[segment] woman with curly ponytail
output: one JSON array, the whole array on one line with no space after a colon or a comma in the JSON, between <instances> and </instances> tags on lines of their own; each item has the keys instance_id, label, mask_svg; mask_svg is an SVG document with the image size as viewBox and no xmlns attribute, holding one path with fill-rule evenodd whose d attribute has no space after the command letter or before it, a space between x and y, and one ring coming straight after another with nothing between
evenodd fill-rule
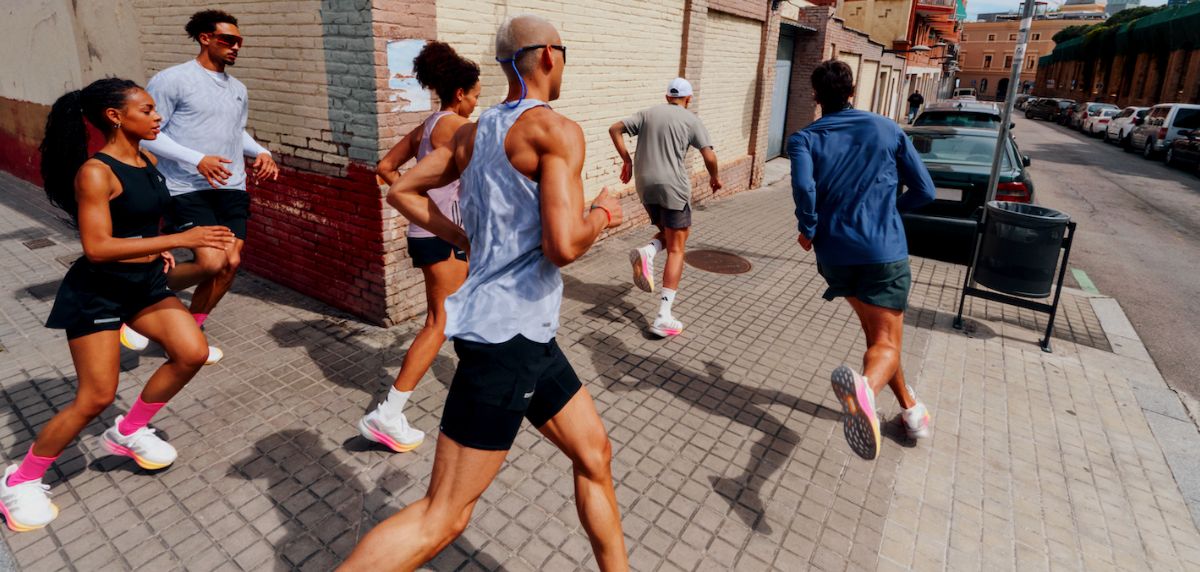
<instances>
[{"instance_id":1,"label":"woman with curly ponytail","mask_svg":"<svg viewBox=\"0 0 1200 572\"><path fill-rule=\"evenodd\" d=\"M161 119L149 94L132 81L108 77L61 96L51 108L42 145L41 169L49 202L67 212L78 226L84 256L71 266L59 289L46 327L64 329L78 378L76 399L47 422L21 463L9 466L0 479L0 509L10 530L27 531L43 527L56 517L59 509L50 501L42 476L61 451L114 400L120 370L119 329L123 321L134 325L162 346L169 358L151 377L131 409L104 432L100 442L109 453L131 457L144 469L162 469L176 460L176 450L147 426L150 418L198 372L210 354L204 336L190 314L167 287L165 272L175 264L169 251L174 248L213 247L222 249L233 243L233 234L225 227L198 227L180 234L159 236L159 226L170 196L153 157L140 149L140 142L157 137ZM89 159L86 120L104 134L107 143Z\"/></svg>"},{"instance_id":2,"label":"woman with curly ponytail","mask_svg":"<svg viewBox=\"0 0 1200 572\"><path fill-rule=\"evenodd\" d=\"M429 369L445 340L445 323L444 300L460 287L467 275L466 254L425 229L409 223L407 234L408 251L414 265L424 273L427 308L426 323L414 340L403 361L401 369L385 401L359 421L359 431L366 439L381 443L397 452L411 451L424 440L424 432L410 427L402 409L419 381ZM441 110L432 114L391 149L377 167L377 174L390 185L398 180L400 166L414 158L418 160L434 150L451 146L454 135L468 120L477 104L480 91L478 64L459 56L449 44L434 41L427 44L414 60L415 75L420 84L436 93L441 102ZM430 191L429 196L444 215L461 226L458 208L458 181Z\"/></svg>"}]
</instances>

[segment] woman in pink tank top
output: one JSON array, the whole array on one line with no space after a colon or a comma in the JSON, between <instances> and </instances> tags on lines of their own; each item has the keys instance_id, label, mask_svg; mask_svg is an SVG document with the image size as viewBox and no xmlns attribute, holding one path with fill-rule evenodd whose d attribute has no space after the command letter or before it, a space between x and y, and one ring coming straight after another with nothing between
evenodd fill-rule
<instances>
[{"instance_id":1,"label":"woman in pink tank top","mask_svg":"<svg viewBox=\"0 0 1200 572\"><path fill-rule=\"evenodd\" d=\"M364 438L384 445L397 452L412 451L424 440L424 433L410 426L403 412L404 407L419 381L431 366L445 340L445 299L462 285L467 275L466 254L421 227L410 224L407 233L408 251L414 265L424 273L427 310L425 325L412 342L386 400L360 420L359 429ZM377 167L377 174L390 185L399 178L399 167L413 158L419 160L435 149L450 146L455 132L466 122L476 106L480 90L478 65L456 54L453 48L443 42L429 42L414 60L415 77L421 85L436 92L443 106L392 148ZM458 180L444 187L429 192L440 212L461 225L458 209Z\"/></svg>"}]
</instances>

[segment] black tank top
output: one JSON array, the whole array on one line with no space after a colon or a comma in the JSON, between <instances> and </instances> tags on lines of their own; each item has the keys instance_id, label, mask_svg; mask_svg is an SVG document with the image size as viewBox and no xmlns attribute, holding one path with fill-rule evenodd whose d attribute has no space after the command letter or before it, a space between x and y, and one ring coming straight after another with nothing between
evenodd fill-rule
<instances>
[{"instance_id":1,"label":"black tank top","mask_svg":"<svg viewBox=\"0 0 1200 572\"><path fill-rule=\"evenodd\" d=\"M121 194L110 200L109 204L112 227L112 236L116 238L146 238L158 236L161 219L165 215L170 202L170 195L163 176L143 153L139 153L146 166L141 168L126 164L106 154L98 152L93 157L109 166L120 182L123 190Z\"/></svg>"}]
</instances>

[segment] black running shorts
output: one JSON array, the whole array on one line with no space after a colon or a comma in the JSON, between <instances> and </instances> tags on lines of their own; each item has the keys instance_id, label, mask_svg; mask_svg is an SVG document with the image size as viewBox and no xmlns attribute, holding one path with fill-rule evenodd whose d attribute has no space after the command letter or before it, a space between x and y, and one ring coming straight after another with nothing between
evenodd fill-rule
<instances>
[{"instance_id":1,"label":"black running shorts","mask_svg":"<svg viewBox=\"0 0 1200 572\"><path fill-rule=\"evenodd\" d=\"M415 268L419 268L432 265L449 259L452 255L459 260L466 261L467 257L465 252L455 247L450 243L438 237L407 237L408 252Z\"/></svg>"},{"instance_id":2,"label":"black running shorts","mask_svg":"<svg viewBox=\"0 0 1200 572\"><path fill-rule=\"evenodd\" d=\"M651 223L661 228L680 229L689 228L692 224L692 219L690 206L686 206L681 210L668 209L659 205L653 204L645 204L644 207L649 216Z\"/></svg>"},{"instance_id":3,"label":"black running shorts","mask_svg":"<svg viewBox=\"0 0 1200 572\"><path fill-rule=\"evenodd\" d=\"M818 264L818 272L826 280L828 287L822 296L827 300L832 300L837 297L854 297L867 304L902 311L906 310L908 297L911 286L911 274L909 260L906 258L900 261L876 264L838 266Z\"/></svg>"},{"instance_id":4,"label":"black running shorts","mask_svg":"<svg viewBox=\"0 0 1200 572\"><path fill-rule=\"evenodd\" d=\"M67 273L60 286L46 326L55 329L65 329L69 340L102 331L117 330L144 309L174 294L168 288L162 260L142 263L129 263L119 262L95 264L82 257L74 263Z\"/></svg>"},{"instance_id":5,"label":"black running shorts","mask_svg":"<svg viewBox=\"0 0 1200 572\"><path fill-rule=\"evenodd\" d=\"M229 228L238 239L246 240L247 222L250 215L250 197L248 192L236 189L216 189L195 191L173 197L167 217L168 231L174 233L185 231L195 226L224 226Z\"/></svg>"},{"instance_id":6,"label":"black running shorts","mask_svg":"<svg viewBox=\"0 0 1200 572\"><path fill-rule=\"evenodd\" d=\"M518 335L508 341L497 344L480 343L455 339L453 344L460 360L446 400L440 429L442 433L461 445L476 449L501 451L511 449L520 428L523 417L536 427L541 427L558 413L582 387L581 382L554 339L547 343L538 343Z\"/></svg>"}]
</instances>

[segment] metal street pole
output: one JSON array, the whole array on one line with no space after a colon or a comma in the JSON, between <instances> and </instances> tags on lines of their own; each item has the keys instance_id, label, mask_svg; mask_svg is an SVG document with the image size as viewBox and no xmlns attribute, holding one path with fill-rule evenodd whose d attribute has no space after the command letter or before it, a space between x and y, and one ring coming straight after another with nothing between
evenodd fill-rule
<instances>
[{"instance_id":1,"label":"metal street pole","mask_svg":"<svg viewBox=\"0 0 1200 572\"><path fill-rule=\"evenodd\" d=\"M997 190L1000 167L1003 155L1009 150L1006 144L1009 134L1015 97L1020 87L1020 75L1023 68L1029 33L1036 6L1035 0L1024 0L1023 10L1009 85L1005 97L1001 128L993 156L985 203L994 200Z\"/></svg>"}]
</instances>

